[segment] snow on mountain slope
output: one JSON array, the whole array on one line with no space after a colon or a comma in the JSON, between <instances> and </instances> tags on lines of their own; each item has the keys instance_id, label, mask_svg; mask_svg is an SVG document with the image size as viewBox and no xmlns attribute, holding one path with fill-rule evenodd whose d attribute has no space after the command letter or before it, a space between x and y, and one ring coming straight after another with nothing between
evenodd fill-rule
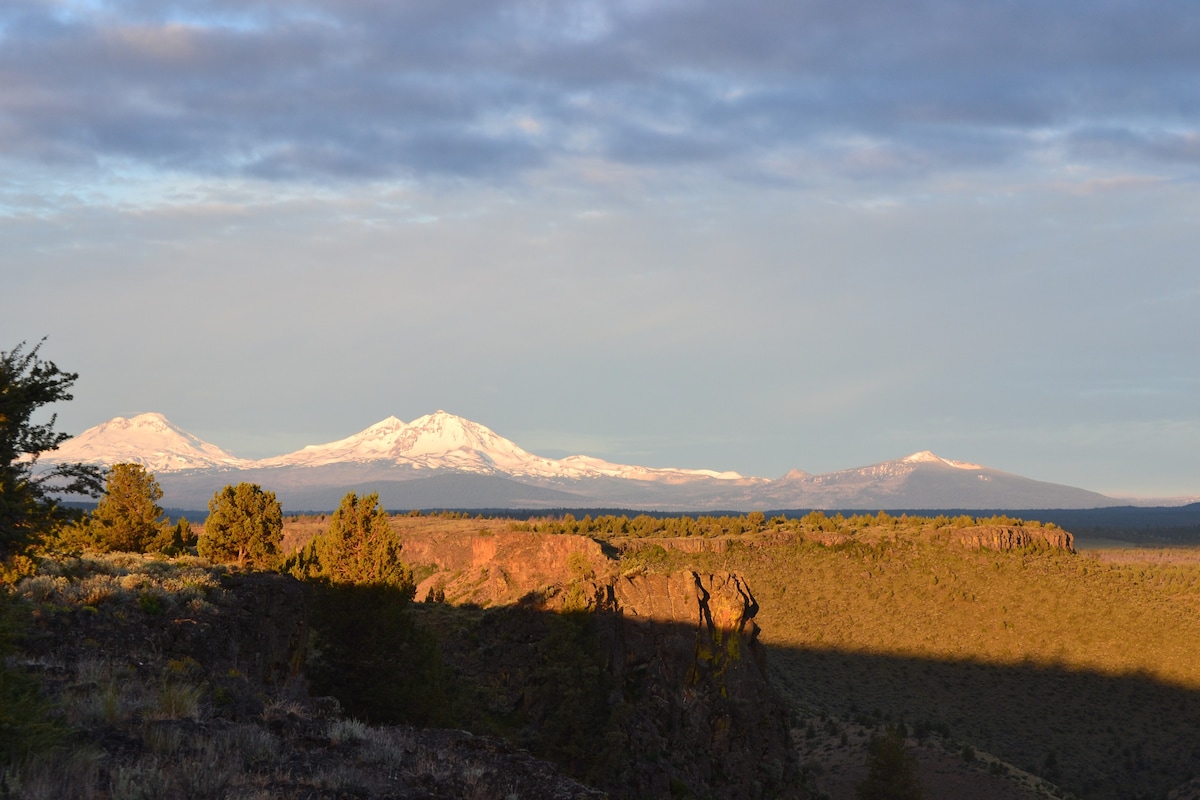
<instances>
[{"instance_id":1,"label":"snow on mountain slope","mask_svg":"<svg viewBox=\"0 0 1200 800\"><path fill-rule=\"evenodd\" d=\"M852 485L900 479L923 470L949 469L963 471L988 472L988 468L975 464L945 459L929 451L922 451L905 457L866 466L819 474L811 474L796 470L792 470L775 482L781 485L785 484L819 486L842 485Z\"/></svg>"},{"instance_id":2,"label":"snow on mountain slope","mask_svg":"<svg viewBox=\"0 0 1200 800\"><path fill-rule=\"evenodd\" d=\"M530 453L485 426L440 410L433 414L420 417L409 423L390 417L350 437L322 445L311 445L293 453L259 461L257 467L321 466L336 463L386 461L419 469L445 469L484 474L501 474L524 477L575 479L597 477L618 477L627 479L670 482L712 478L722 480L739 480L743 477L733 472L720 473L708 470L657 469L615 464L587 456L573 456L559 460L544 458Z\"/></svg>"},{"instance_id":3,"label":"snow on mountain slope","mask_svg":"<svg viewBox=\"0 0 1200 800\"><path fill-rule=\"evenodd\" d=\"M726 471L720 472L712 470L673 468L653 468L630 465L615 464L598 458L574 454L557 462L563 469L564 476L579 477L611 477L632 480L644 480L668 482L684 482L699 479L710 479L726 481L746 481L763 482L761 478L747 478L734 471Z\"/></svg>"},{"instance_id":4,"label":"snow on mountain slope","mask_svg":"<svg viewBox=\"0 0 1200 800\"><path fill-rule=\"evenodd\" d=\"M179 429L160 414L143 414L131 419L116 418L91 429L65 443L55 454L47 454L46 461L77 461L106 464L135 461L156 472L219 468L257 469L262 468L322 467L339 464L388 464L420 470L448 470L469 473L545 479L613 478L670 484L702 480L763 482L763 478L746 479L738 473L688 469L663 469L611 463L598 458L578 455L558 460L532 454L487 427L441 410L406 423L393 415L347 438L319 445L310 445L292 453L258 460L239 459Z\"/></svg>"},{"instance_id":5,"label":"snow on mountain slope","mask_svg":"<svg viewBox=\"0 0 1200 800\"><path fill-rule=\"evenodd\" d=\"M863 508L991 508L1073 508L1096 507L1113 504L1110 498L1081 489L1033 480L976 464L945 459L926 450L906 457L863 467L815 475L793 471L764 488L759 494L760 499L774 502L783 507L838 508L842 509Z\"/></svg>"},{"instance_id":6,"label":"snow on mountain slope","mask_svg":"<svg viewBox=\"0 0 1200 800\"><path fill-rule=\"evenodd\" d=\"M63 444L59 451L45 454L45 461L78 461L107 464L129 461L144 464L177 490L192 484L198 496L210 494L236 470L270 470L272 485L331 495L368 484L388 487L394 502L415 502L417 496L396 495L415 478L460 478L497 484L489 497L511 496L516 507L545 504L642 508L719 508L724 509L813 508L1080 508L1112 505L1113 500L1085 490L1034 481L975 464L945 459L927 451L865 467L815 475L793 470L775 481L710 470L653 468L618 464L581 454L555 460L534 455L484 426L440 410L407 423L392 416L347 438L256 461L239 459L175 427L159 414L143 414L131 419L115 418Z\"/></svg>"},{"instance_id":7,"label":"snow on mountain slope","mask_svg":"<svg viewBox=\"0 0 1200 800\"><path fill-rule=\"evenodd\" d=\"M243 468L252 463L236 457L170 423L161 413L145 413L129 418L118 417L91 428L65 442L56 450L44 454L41 460L45 462L77 462L108 465L116 463L140 463L153 473L202 468Z\"/></svg>"},{"instance_id":8,"label":"snow on mountain slope","mask_svg":"<svg viewBox=\"0 0 1200 800\"><path fill-rule=\"evenodd\" d=\"M296 452L260 461L257 466L275 467L294 466L316 466L346 462L389 461L422 469L453 469L466 472L520 474L556 476L555 462L533 455L484 426L440 410L407 424L393 416L347 438L325 444L308 446Z\"/></svg>"},{"instance_id":9,"label":"snow on mountain slope","mask_svg":"<svg viewBox=\"0 0 1200 800\"><path fill-rule=\"evenodd\" d=\"M942 458L929 451L921 451L908 456L898 461L902 464L940 464L963 470L980 470L985 468L980 465L964 462L960 462ZM895 464L896 462L884 462Z\"/></svg>"},{"instance_id":10,"label":"snow on mountain slope","mask_svg":"<svg viewBox=\"0 0 1200 800\"><path fill-rule=\"evenodd\" d=\"M902 478L923 469L934 468L947 468L966 471L988 471L985 467L972 463L954 461L940 457L929 451L922 451L906 457L863 467L838 471L817 476L808 476L813 480L826 483Z\"/></svg>"}]
</instances>

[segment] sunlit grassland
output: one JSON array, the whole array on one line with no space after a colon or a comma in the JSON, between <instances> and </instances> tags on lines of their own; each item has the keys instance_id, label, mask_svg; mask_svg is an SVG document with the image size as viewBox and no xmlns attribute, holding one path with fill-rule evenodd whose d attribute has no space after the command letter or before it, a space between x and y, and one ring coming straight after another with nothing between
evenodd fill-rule
<instances>
[{"instance_id":1,"label":"sunlit grassland","mask_svg":"<svg viewBox=\"0 0 1200 800\"><path fill-rule=\"evenodd\" d=\"M424 514L414 513L392 515L390 519L393 530L402 533L410 532L431 534L444 533L456 533L467 534L507 528L513 523L507 520L488 519L481 517L473 517L455 512ZM314 515L295 515L284 518L283 540L279 550L285 554L290 554L297 551L318 535L329 529L329 518L326 514Z\"/></svg>"},{"instance_id":2,"label":"sunlit grassland","mask_svg":"<svg viewBox=\"0 0 1200 800\"><path fill-rule=\"evenodd\" d=\"M1029 663L1098 671L1107 674L1144 674L1185 687L1200 689L1200 564L1179 550L1178 560L1168 560L1157 550L1140 559L1132 550L1113 559L1102 551L1079 554L1053 550L1006 552L904 538L872 544L849 543L830 547L806 540L733 546L723 553L667 553L660 556L663 568L686 566L734 571L746 578L761 606L758 618L764 643L783 646L856 651L947 659L969 659L1004 664Z\"/></svg>"},{"instance_id":3,"label":"sunlit grassland","mask_svg":"<svg viewBox=\"0 0 1200 800\"><path fill-rule=\"evenodd\" d=\"M847 542L828 547L810 540L734 542L721 553L652 549L626 554L627 568L727 570L743 575L760 605L761 640L769 647L772 678L799 713L905 721L911 729L930 725L1084 797L1159 797L1193 776L1200 754L1200 592L1200 558L1189 550L1072 553L1054 549L1003 551L967 547L930 537L861 532Z\"/></svg>"}]
</instances>

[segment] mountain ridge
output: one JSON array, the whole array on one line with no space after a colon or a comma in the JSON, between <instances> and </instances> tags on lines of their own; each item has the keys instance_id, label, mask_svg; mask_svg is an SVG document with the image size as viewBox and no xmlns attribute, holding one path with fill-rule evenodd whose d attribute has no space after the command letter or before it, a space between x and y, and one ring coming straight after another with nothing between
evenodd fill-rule
<instances>
[{"instance_id":1,"label":"mountain ridge","mask_svg":"<svg viewBox=\"0 0 1200 800\"><path fill-rule=\"evenodd\" d=\"M582 454L555 459L534 455L482 424L439 410L406 423L392 415L346 438L263 459L240 459L170 423L161 413L109 420L84 432L43 457L46 462L67 461L108 464L133 460L154 472L173 502L201 502L236 473L274 489L289 508L316 509L313 500L325 505L342 488L377 492L390 507L476 507L464 502L454 506L453 481L426 481L448 475L474 475L470 496L488 498L492 507L596 506L675 510L790 508L1094 508L1120 504L1111 498L1079 488L1037 481L972 463L950 460L927 451L862 467L820 474L793 470L774 480L727 471L622 465Z\"/></svg>"}]
</instances>

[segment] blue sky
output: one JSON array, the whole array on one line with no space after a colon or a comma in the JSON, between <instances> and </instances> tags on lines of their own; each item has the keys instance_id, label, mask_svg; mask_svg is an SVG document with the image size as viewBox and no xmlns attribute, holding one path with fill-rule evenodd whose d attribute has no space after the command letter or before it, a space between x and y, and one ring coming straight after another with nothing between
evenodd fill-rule
<instances>
[{"instance_id":1,"label":"blue sky","mask_svg":"<svg viewBox=\"0 0 1200 800\"><path fill-rule=\"evenodd\" d=\"M271 455L348 435L391 414L408 420L444 407L548 456L579 452L649 466L703 467L773 477L794 468L823 473L927 450L1036 478L1126 495L1200 495L1200 31L1200 15L1186 3L1080 2L455 2L8 2L0 7L0 350L48 336L42 353L80 375L74 402L58 407L60 428L75 433L111 417L151 410L242 457Z\"/></svg>"}]
</instances>

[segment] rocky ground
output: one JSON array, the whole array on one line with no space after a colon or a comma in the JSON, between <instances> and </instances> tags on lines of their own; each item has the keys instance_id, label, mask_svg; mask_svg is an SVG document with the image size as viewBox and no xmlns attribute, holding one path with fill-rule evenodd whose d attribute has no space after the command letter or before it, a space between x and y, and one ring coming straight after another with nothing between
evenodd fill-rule
<instances>
[{"instance_id":1,"label":"rocky ground","mask_svg":"<svg viewBox=\"0 0 1200 800\"><path fill-rule=\"evenodd\" d=\"M39 684L52 725L29 729L50 744L0 771L0 796L36 800L124 798L163 799L392 798L396 800L554 798L587 800L606 796L564 776L556 765L533 757L500 738L449 730L420 730L403 726L368 726L342 715L336 699L309 697L300 667L308 641L304 594L297 581L278 575L236 574L192 560L172 562L122 555L44 564L43 573L20 581L16 592L32 605L32 615L7 666Z\"/></svg>"},{"instance_id":2,"label":"rocky ground","mask_svg":"<svg viewBox=\"0 0 1200 800\"><path fill-rule=\"evenodd\" d=\"M917 774L926 800L969 798L976 800L1033 800L1062 797L1061 790L1042 779L1024 772L994 757L932 733L927 735L906 737L906 746L916 756ZM856 800L856 787L867 777L868 746L873 737L883 734L884 724L868 725L819 715L798 719L799 724L791 732L808 781L818 795L834 800Z\"/></svg>"}]
</instances>

